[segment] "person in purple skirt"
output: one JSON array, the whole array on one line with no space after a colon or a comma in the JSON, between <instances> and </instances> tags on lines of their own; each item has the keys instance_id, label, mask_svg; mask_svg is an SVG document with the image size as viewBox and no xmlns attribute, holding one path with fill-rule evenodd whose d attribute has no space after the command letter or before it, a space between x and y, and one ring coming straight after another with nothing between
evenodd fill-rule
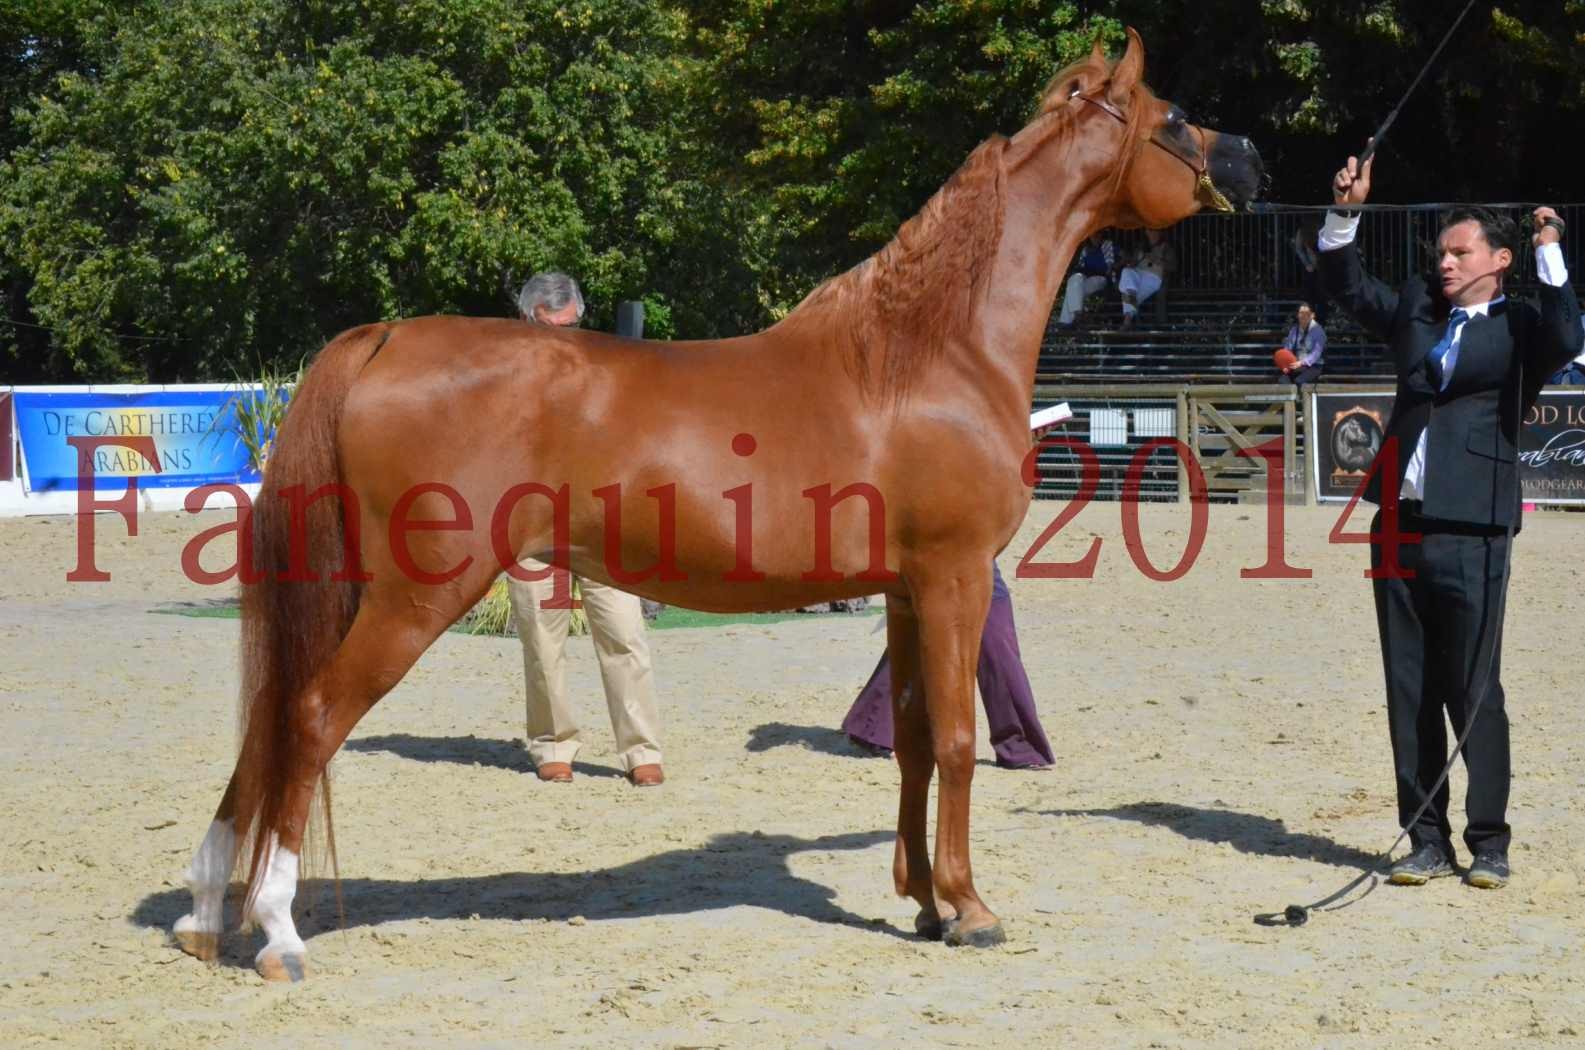
<instances>
[{"instance_id":1,"label":"person in purple skirt","mask_svg":"<svg viewBox=\"0 0 1585 1050\"><path fill-rule=\"evenodd\" d=\"M997 765L1004 768L1039 769L1049 767L1055 759L1036 712L1030 683L1022 663L1009 591L993 561L993 587L989 610L983 631L976 678L988 722ZM890 753L893 745L893 720L889 653L883 653L877 666L842 723L842 730L860 747L872 753Z\"/></svg>"}]
</instances>

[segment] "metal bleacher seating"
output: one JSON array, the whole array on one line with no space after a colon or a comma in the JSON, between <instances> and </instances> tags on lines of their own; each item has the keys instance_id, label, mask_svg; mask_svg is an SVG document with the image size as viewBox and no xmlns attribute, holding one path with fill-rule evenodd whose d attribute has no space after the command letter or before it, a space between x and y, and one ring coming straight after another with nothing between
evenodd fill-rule
<instances>
[{"instance_id":1,"label":"metal bleacher seating","mask_svg":"<svg viewBox=\"0 0 1585 1050\"><path fill-rule=\"evenodd\" d=\"M1116 292L1092 298L1073 328L1064 330L1050 321L1037 365L1037 382L1146 383L1180 382L1193 384L1272 383L1277 378L1271 355L1280 346L1300 299L1296 291L1288 295L1226 290L1182 290L1171 288L1143 306L1135 326L1123 330ZM1328 336L1323 383L1391 381L1392 371L1383 344L1371 340L1347 315L1333 308L1324 327Z\"/></svg>"}]
</instances>

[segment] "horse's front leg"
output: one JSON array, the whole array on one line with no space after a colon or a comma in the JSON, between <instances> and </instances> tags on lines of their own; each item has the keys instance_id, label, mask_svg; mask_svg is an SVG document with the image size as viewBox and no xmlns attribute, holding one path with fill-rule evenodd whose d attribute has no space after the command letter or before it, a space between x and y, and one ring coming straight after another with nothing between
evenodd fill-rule
<instances>
[{"instance_id":1,"label":"horse's front leg","mask_svg":"<svg viewBox=\"0 0 1585 1050\"><path fill-rule=\"evenodd\" d=\"M978 896L973 886L969 842L970 795L975 763L974 683L982 631L990 602L991 576L989 564L983 562L939 568L934 578L916 591L924 696L934 760L940 774L933 887L938 908L943 917L943 938L950 945L992 946L1006 940L999 921Z\"/></svg>"},{"instance_id":2,"label":"horse's front leg","mask_svg":"<svg viewBox=\"0 0 1585 1050\"><path fill-rule=\"evenodd\" d=\"M890 661L893 716L893 744L901 775L898 821L893 868L894 885L899 896L911 897L921 906L914 925L919 934L935 941L942 937L942 919L934 894L927 836L928 790L935 769L920 672L918 625L912 604L907 597L887 597L888 652Z\"/></svg>"}]
</instances>

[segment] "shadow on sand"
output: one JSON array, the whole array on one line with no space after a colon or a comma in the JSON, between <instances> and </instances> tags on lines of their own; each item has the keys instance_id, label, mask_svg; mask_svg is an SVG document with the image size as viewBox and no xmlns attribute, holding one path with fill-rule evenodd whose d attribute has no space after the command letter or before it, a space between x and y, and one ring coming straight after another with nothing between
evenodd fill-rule
<instances>
[{"instance_id":1,"label":"shadow on sand","mask_svg":"<svg viewBox=\"0 0 1585 1050\"><path fill-rule=\"evenodd\" d=\"M1186 838L1213 843L1226 843L1244 854L1301 859L1346 868L1367 868L1376 866L1377 856L1314 834L1289 832L1281 820L1224 809L1209 809L1152 801L1144 801L1105 809L1062 809L1033 811L1045 816L1082 817L1100 817L1137 822L1149 826L1166 828Z\"/></svg>"},{"instance_id":2,"label":"shadow on sand","mask_svg":"<svg viewBox=\"0 0 1585 1050\"><path fill-rule=\"evenodd\" d=\"M770 722L752 728L744 749L751 753L764 752L778 747L799 746L812 751L842 757L868 756L866 752L853 743L840 729L823 726L800 725L778 722Z\"/></svg>"},{"instance_id":3,"label":"shadow on sand","mask_svg":"<svg viewBox=\"0 0 1585 1050\"><path fill-rule=\"evenodd\" d=\"M835 906L832 889L792 873L787 859L796 853L864 849L894 840L891 829L808 838L736 831L715 836L704 847L666 851L617 867L577 872L514 872L483 876L409 880L345 879L341 884L347 929L413 919L484 919L564 921L579 914L590 921L684 914L742 906L757 907L818 922L854 926L905 940L915 936ZM339 927L332 881L308 878L299 885L298 901L311 903L297 923L304 939ZM172 889L144 897L129 918L137 926L169 929L191 906L187 889ZM225 937L221 962L242 967L252 966L252 954L261 944L253 937ZM233 929L240 885L234 885L227 911L227 930Z\"/></svg>"},{"instance_id":4,"label":"shadow on sand","mask_svg":"<svg viewBox=\"0 0 1585 1050\"><path fill-rule=\"evenodd\" d=\"M457 737L418 736L398 733L350 739L341 750L366 753L385 752L418 762L441 762L469 766L489 767L530 774L535 768L521 739L506 740L471 736ZM620 778L624 773L617 767L579 761L574 763L574 772L585 776Z\"/></svg>"}]
</instances>

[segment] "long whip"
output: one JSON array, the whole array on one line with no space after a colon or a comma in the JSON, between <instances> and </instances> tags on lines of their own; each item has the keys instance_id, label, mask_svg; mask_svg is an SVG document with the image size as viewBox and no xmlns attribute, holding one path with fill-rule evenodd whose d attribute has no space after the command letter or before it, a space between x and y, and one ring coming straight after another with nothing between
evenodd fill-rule
<instances>
[{"instance_id":1,"label":"long whip","mask_svg":"<svg viewBox=\"0 0 1585 1050\"><path fill-rule=\"evenodd\" d=\"M1468 2L1397 104L1390 112L1369 141L1358 162L1361 167L1371 158L1393 124L1404 105L1432 67L1464 19L1475 4L1474 0Z\"/></svg>"}]
</instances>

